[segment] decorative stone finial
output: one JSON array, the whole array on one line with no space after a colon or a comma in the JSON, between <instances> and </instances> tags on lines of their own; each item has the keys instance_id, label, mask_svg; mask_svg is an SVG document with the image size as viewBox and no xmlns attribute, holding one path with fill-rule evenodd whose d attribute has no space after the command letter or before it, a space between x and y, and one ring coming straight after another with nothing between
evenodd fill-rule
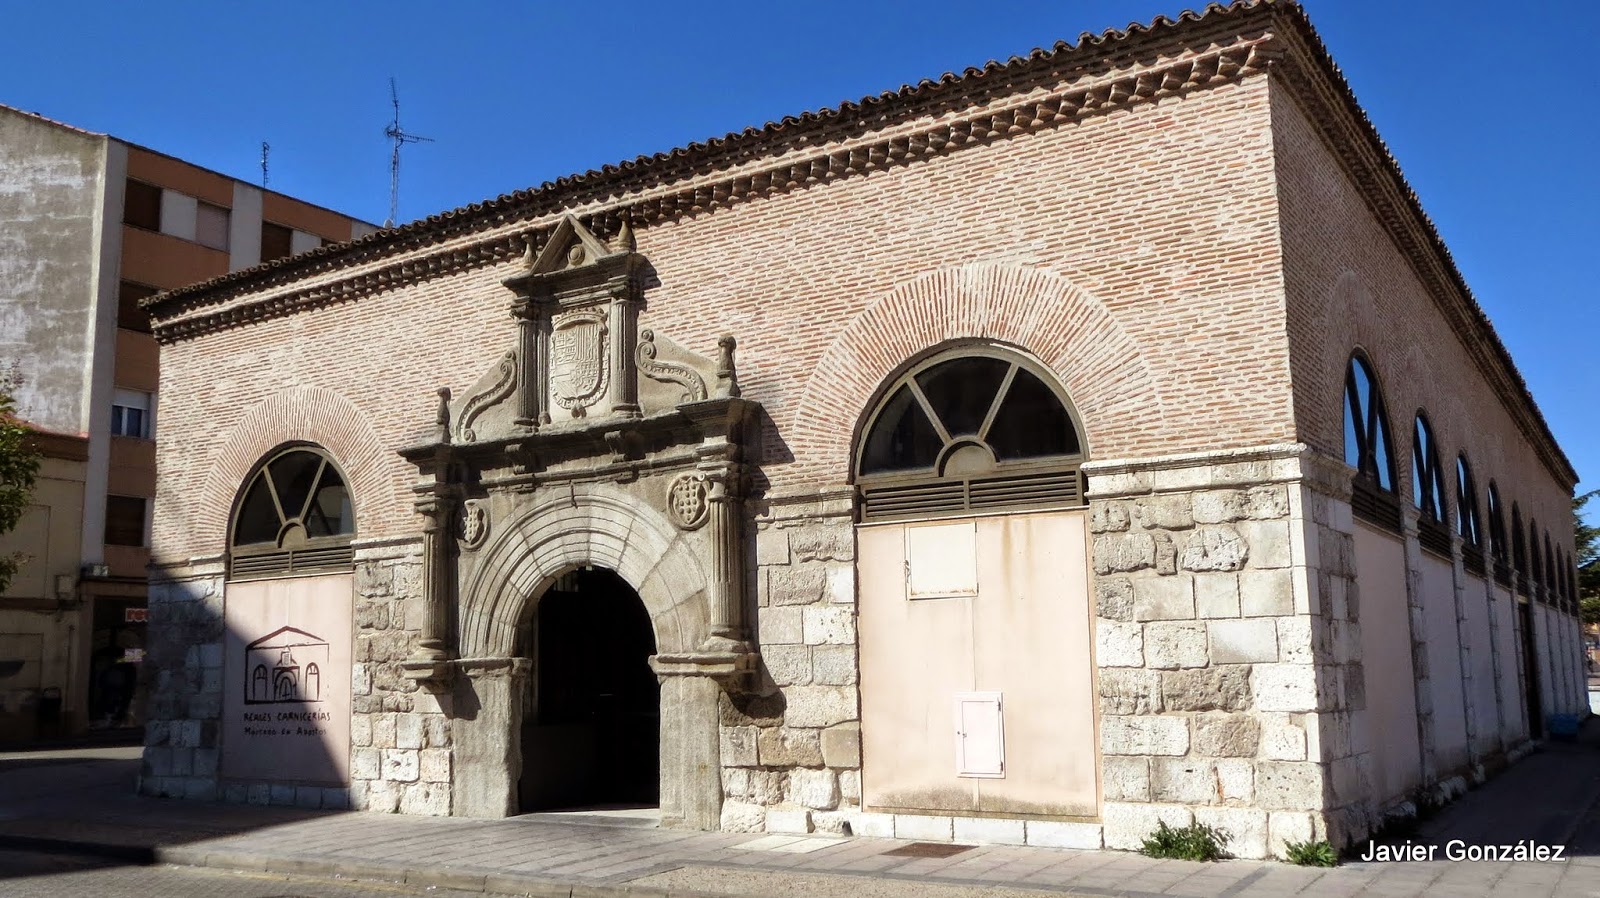
<instances>
[{"instance_id":1,"label":"decorative stone finial","mask_svg":"<svg viewBox=\"0 0 1600 898\"><path fill-rule=\"evenodd\" d=\"M452 394L448 387L440 387L437 391L439 400L437 409L435 427L435 437L438 443L450 443L450 417L449 402Z\"/></svg>"},{"instance_id":2,"label":"decorative stone finial","mask_svg":"<svg viewBox=\"0 0 1600 898\"><path fill-rule=\"evenodd\" d=\"M531 270L535 265L537 258L535 250L535 240L534 236L531 232L524 236L525 251L521 259L521 265L525 268Z\"/></svg>"},{"instance_id":3,"label":"decorative stone finial","mask_svg":"<svg viewBox=\"0 0 1600 898\"><path fill-rule=\"evenodd\" d=\"M719 395L729 397L739 397L741 392L737 382L734 355L737 340L731 335L722 335L718 340L719 354L716 374Z\"/></svg>"},{"instance_id":4,"label":"decorative stone finial","mask_svg":"<svg viewBox=\"0 0 1600 898\"><path fill-rule=\"evenodd\" d=\"M617 250L621 252L634 252L637 248L636 239L629 218L624 217L616 238Z\"/></svg>"}]
</instances>

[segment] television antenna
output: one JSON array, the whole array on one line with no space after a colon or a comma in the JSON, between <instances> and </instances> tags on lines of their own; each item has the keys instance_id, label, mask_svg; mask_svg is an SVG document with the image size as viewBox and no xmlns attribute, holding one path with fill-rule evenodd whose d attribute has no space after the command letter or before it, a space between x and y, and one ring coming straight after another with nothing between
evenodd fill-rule
<instances>
[{"instance_id":1,"label":"television antenna","mask_svg":"<svg viewBox=\"0 0 1600 898\"><path fill-rule=\"evenodd\" d=\"M389 217L385 226L392 227L397 223L397 214L401 147L406 143L432 142L431 138L410 134L403 130L400 124L400 110L395 77L390 77L391 96L394 113L393 120L383 133L393 141L391 165L391 192Z\"/></svg>"},{"instance_id":2,"label":"television antenna","mask_svg":"<svg viewBox=\"0 0 1600 898\"><path fill-rule=\"evenodd\" d=\"M268 156L270 149L270 144L264 140L261 144L261 157L260 161L261 173L261 185L264 190L268 186Z\"/></svg>"}]
</instances>

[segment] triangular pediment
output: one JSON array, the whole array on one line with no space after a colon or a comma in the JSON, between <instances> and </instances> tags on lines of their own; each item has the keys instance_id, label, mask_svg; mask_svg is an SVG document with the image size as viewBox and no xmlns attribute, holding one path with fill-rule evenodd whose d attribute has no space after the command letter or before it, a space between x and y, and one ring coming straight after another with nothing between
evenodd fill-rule
<instances>
[{"instance_id":1,"label":"triangular pediment","mask_svg":"<svg viewBox=\"0 0 1600 898\"><path fill-rule=\"evenodd\" d=\"M602 258L616 254L615 250L597 237L573 215L566 215L561 221L534 261L530 269L531 274L544 274L589 266Z\"/></svg>"}]
</instances>

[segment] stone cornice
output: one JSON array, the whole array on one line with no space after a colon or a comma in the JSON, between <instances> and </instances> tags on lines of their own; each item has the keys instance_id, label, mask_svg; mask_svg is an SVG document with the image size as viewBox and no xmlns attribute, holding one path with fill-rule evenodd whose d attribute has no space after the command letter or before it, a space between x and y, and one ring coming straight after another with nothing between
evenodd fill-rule
<instances>
[{"instance_id":1,"label":"stone cornice","mask_svg":"<svg viewBox=\"0 0 1600 898\"><path fill-rule=\"evenodd\" d=\"M1471 357L1544 464L1569 491L1578 482L1577 474L1555 439L1513 360L1463 278L1449 251L1394 158L1303 12L1292 5L1278 15L1292 26L1276 29L1275 43L1282 48L1283 62L1272 66L1274 81L1283 84L1357 187L1372 212L1398 246Z\"/></svg>"},{"instance_id":2,"label":"stone cornice","mask_svg":"<svg viewBox=\"0 0 1600 898\"><path fill-rule=\"evenodd\" d=\"M352 300L402 285L509 261L522 255L530 242L537 254L562 211L587 207L586 224L598 236L609 239L626 219L636 228L923 160L1259 73L1269 62L1262 53L1272 0L1262 0L1156 22L1151 28L1132 28L1011 60L800 119L582 175L335 246L161 294L148 301L158 339L167 344L243 324ZM266 294L245 303L227 304L249 294Z\"/></svg>"}]
</instances>

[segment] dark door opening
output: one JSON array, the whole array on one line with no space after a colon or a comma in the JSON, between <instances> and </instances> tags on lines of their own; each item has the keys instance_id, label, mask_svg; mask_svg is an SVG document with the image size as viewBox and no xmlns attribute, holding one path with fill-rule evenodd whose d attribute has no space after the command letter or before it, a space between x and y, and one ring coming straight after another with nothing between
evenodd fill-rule
<instances>
[{"instance_id":1,"label":"dark door opening","mask_svg":"<svg viewBox=\"0 0 1600 898\"><path fill-rule=\"evenodd\" d=\"M1541 705L1538 672L1537 642L1534 626L1534 618L1531 600L1517 603L1521 626L1523 647L1522 664L1524 700L1530 739L1543 738L1543 714Z\"/></svg>"},{"instance_id":2,"label":"dark door opening","mask_svg":"<svg viewBox=\"0 0 1600 898\"><path fill-rule=\"evenodd\" d=\"M578 570L561 577L539 601L531 633L524 633L534 651L534 676L521 734L523 771L518 789L522 811L598 806L655 806L659 801L659 685L647 662L656 649L652 624L639 596L620 576L606 569Z\"/></svg>"}]
</instances>

